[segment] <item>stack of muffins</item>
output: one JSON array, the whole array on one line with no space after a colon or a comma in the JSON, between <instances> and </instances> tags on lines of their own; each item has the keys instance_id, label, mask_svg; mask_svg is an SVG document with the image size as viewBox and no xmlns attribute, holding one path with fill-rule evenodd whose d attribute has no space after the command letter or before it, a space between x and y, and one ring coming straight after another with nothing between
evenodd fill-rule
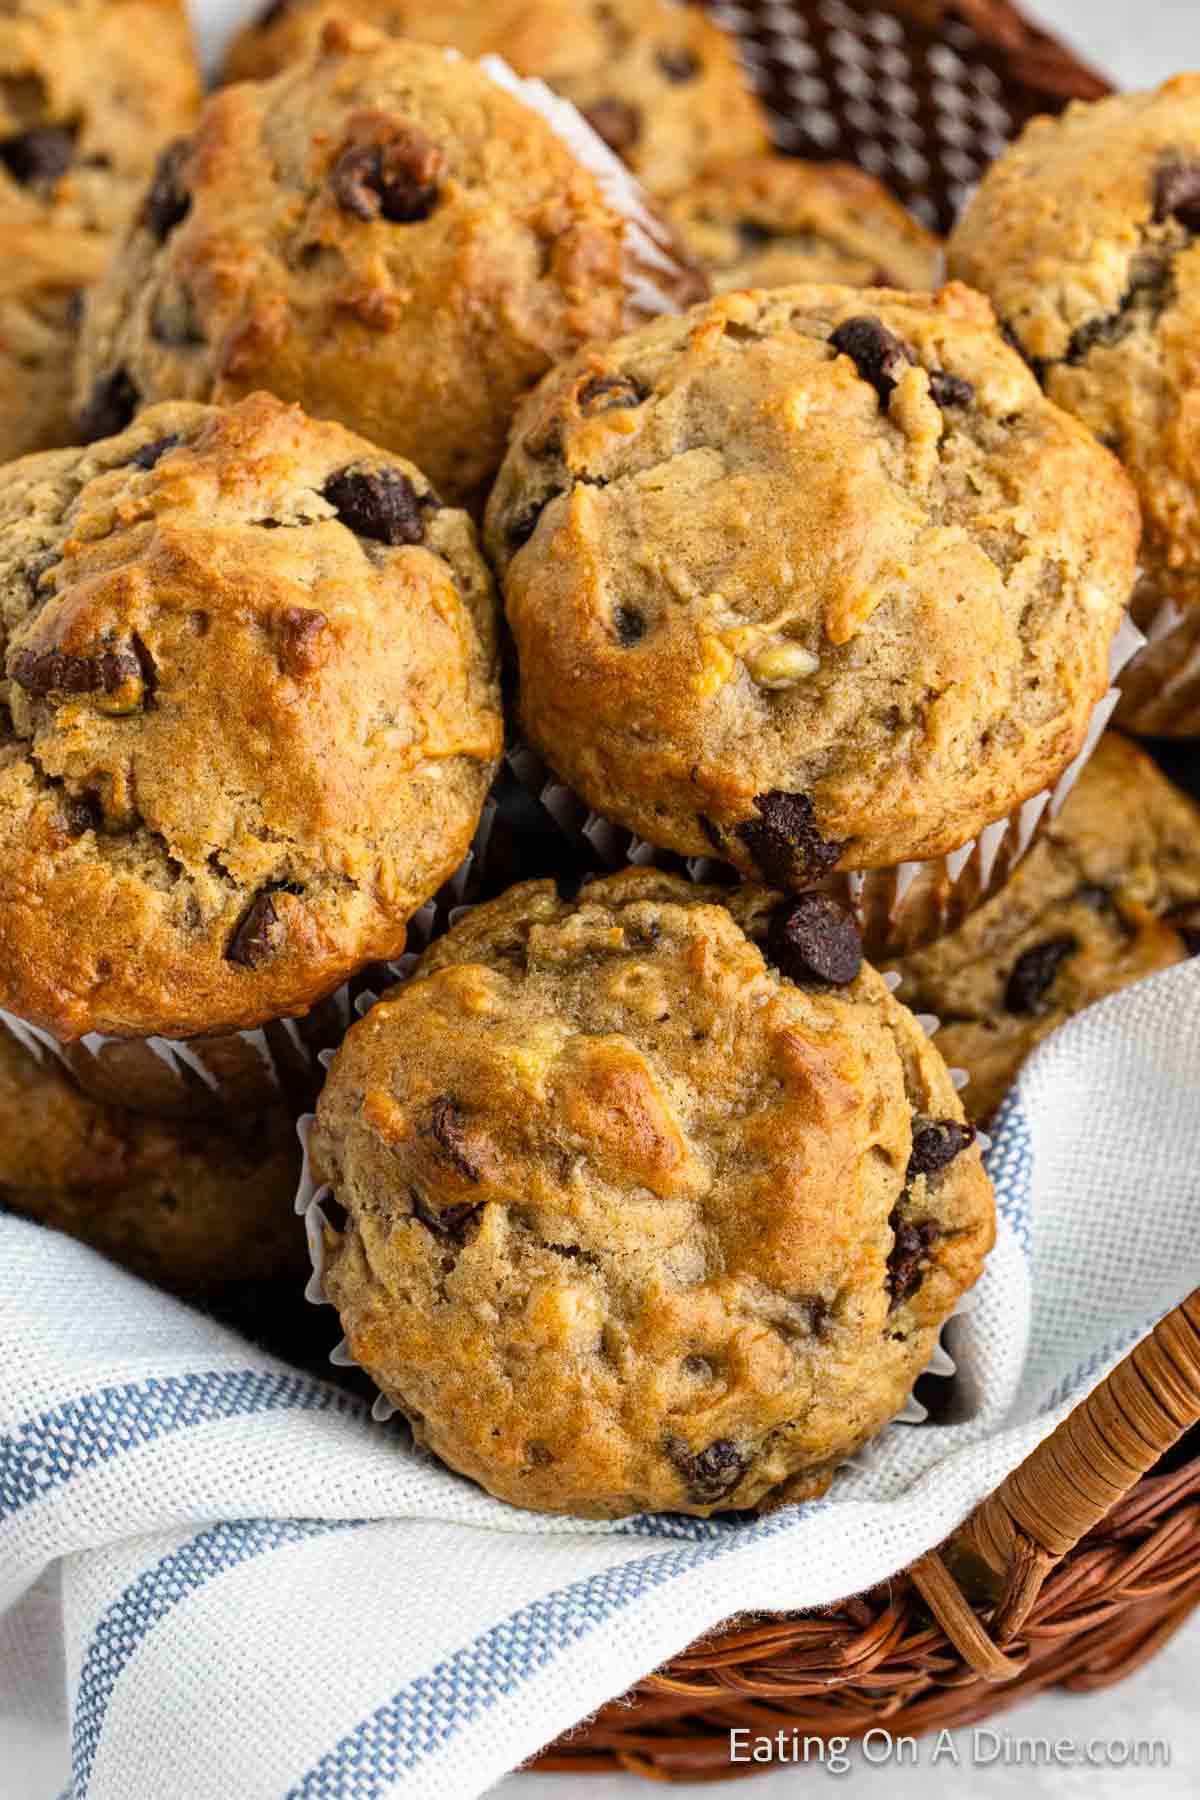
<instances>
[{"instance_id":1,"label":"stack of muffins","mask_svg":"<svg viewBox=\"0 0 1200 1800\"><path fill-rule=\"evenodd\" d=\"M761 1509L820 1494L844 1460L899 1412L994 1238L979 1132L1025 1053L1070 1013L1200 944L1200 815L1138 749L1101 731L1131 599L1185 659L1199 458L1185 438L1200 383L1185 342L1200 175L1200 82L1068 114L1002 159L949 246L955 282L937 291L942 248L866 174L778 157L730 42L698 11L645 0L433 5L426 0L293 0L241 34L203 107L181 19L150 0L17 0L0 29L12 39L0 199L15 275L0 337L0 554L5 690L0 789L0 1181L5 1201L194 1299L299 1292L305 1230L352 1357L443 1461L511 1503L589 1516ZM1138 492L1155 507L1140 572ZM1183 668L1170 722L1191 729ZM135 118L123 58L140 71Z\"/></svg>"}]
</instances>

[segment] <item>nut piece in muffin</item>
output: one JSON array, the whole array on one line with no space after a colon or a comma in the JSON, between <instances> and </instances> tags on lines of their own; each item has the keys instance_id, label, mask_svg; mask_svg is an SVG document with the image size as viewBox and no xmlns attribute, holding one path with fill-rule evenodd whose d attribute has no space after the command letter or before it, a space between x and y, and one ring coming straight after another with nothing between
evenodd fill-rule
<instances>
[{"instance_id":1,"label":"nut piece in muffin","mask_svg":"<svg viewBox=\"0 0 1200 1800\"><path fill-rule=\"evenodd\" d=\"M1060 118L1037 117L990 169L948 241L951 271L985 291L1052 398L1084 420L1121 457L1137 485L1145 522L1144 560L1151 587L1190 606L1200 604L1200 368L1196 348L1200 315L1200 74L1185 74L1152 91L1072 104Z\"/></svg>"},{"instance_id":2,"label":"nut piece in muffin","mask_svg":"<svg viewBox=\"0 0 1200 1800\"><path fill-rule=\"evenodd\" d=\"M735 44L698 6L670 4L670 0L465 0L350 0L331 6L320 0L279 0L234 39L225 64L226 80L261 79L275 74L311 48L325 18L337 14L354 17L395 35L455 49L471 59L497 53L520 75L538 77L571 102L652 191L661 192L685 183L703 160L765 150L768 135L765 117L739 65Z\"/></svg>"},{"instance_id":3,"label":"nut piece in muffin","mask_svg":"<svg viewBox=\"0 0 1200 1800\"><path fill-rule=\"evenodd\" d=\"M896 965L904 977L897 994L907 1005L934 1013L943 1021L936 1043L949 1063L966 1068L971 1080L963 1095L971 1115L985 1120L996 1109L1028 1053L1070 1017L1103 997L1200 952L1200 810L1130 741L1112 732L1104 736L1058 816L1002 890L952 934Z\"/></svg>"},{"instance_id":4,"label":"nut piece in muffin","mask_svg":"<svg viewBox=\"0 0 1200 1800\"><path fill-rule=\"evenodd\" d=\"M263 394L227 410L184 404L150 408L124 433L86 448L47 452L0 470L0 620L4 635L3 737L0 741L0 1004L66 1042L92 1032L179 1037L245 1028L307 1008L365 962L403 949L406 920L461 861L475 828L501 746L493 591L467 516L443 506L414 466Z\"/></svg>"},{"instance_id":5,"label":"nut piece in muffin","mask_svg":"<svg viewBox=\"0 0 1200 1800\"><path fill-rule=\"evenodd\" d=\"M652 1509L700 1514L778 1504L823 1493L837 1465L898 1412L959 1295L975 1281L994 1233L991 1189L943 1059L857 951L853 923L825 896L736 895L741 923L716 890L650 871L626 870L561 901L550 882L525 883L468 915L423 955L412 978L353 1026L332 1065L310 1142L316 1178L330 1183L346 1223L326 1236L323 1279L356 1359L409 1418L420 1441L501 1499L539 1510L610 1518Z\"/></svg>"},{"instance_id":6,"label":"nut piece in muffin","mask_svg":"<svg viewBox=\"0 0 1200 1800\"><path fill-rule=\"evenodd\" d=\"M1139 514L1119 464L1080 423L1046 400L1023 361L1003 343L985 299L954 284L935 296L815 286L726 295L579 357L546 379L522 409L487 511L487 541L499 569L519 661L521 721L537 750L597 810L666 849L719 856L781 888L811 886L833 870L885 868L950 852L1055 780L1082 745L1093 708L1107 687L1109 649L1134 578Z\"/></svg>"},{"instance_id":7,"label":"nut piece in muffin","mask_svg":"<svg viewBox=\"0 0 1200 1800\"><path fill-rule=\"evenodd\" d=\"M447 500L474 494L501 460L513 405L549 368L589 339L613 336L638 315L626 222L604 199L598 182L541 117L474 66L438 50L333 20L312 56L266 84L239 84L209 98L193 138L168 152L137 218L87 310L78 389L86 436L121 428L138 403L173 398L228 401L262 387L415 460Z\"/></svg>"},{"instance_id":8,"label":"nut piece in muffin","mask_svg":"<svg viewBox=\"0 0 1200 1800\"><path fill-rule=\"evenodd\" d=\"M72 368L84 293L102 273L111 242L146 184L163 141L190 127L200 103L200 85L184 8L177 0L9 0L0 14L0 371L0 462L72 441Z\"/></svg>"},{"instance_id":9,"label":"nut piece in muffin","mask_svg":"<svg viewBox=\"0 0 1200 1800\"><path fill-rule=\"evenodd\" d=\"M47 1052L40 1060L0 1029L0 1206L72 1235L145 1278L189 1297L206 1297L243 1282L300 1281L308 1258L292 1205L300 1162L294 1122L283 1109L240 1121L237 1129L221 1131L173 1126L92 1101L79 1090Z\"/></svg>"},{"instance_id":10,"label":"nut piece in muffin","mask_svg":"<svg viewBox=\"0 0 1200 1800\"><path fill-rule=\"evenodd\" d=\"M714 292L740 288L772 288L817 282L856 287L886 287L917 291L935 286L942 262L940 244L871 174L843 163L814 163L790 156L761 153L714 164L664 202L663 209L685 248L708 273Z\"/></svg>"}]
</instances>

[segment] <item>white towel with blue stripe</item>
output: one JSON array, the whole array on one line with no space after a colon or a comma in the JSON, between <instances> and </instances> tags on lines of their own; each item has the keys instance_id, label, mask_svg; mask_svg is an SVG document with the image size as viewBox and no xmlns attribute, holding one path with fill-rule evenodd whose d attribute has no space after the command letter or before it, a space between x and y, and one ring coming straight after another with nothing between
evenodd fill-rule
<instances>
[{"instance_id":1,"label":"white towel with blue stripe","mask_svg":"<svg viewBox=\"0 0 1200 1800\"><path fill-rule=\"evenodd\" d=\"M4 1785L18 1736L58 1734L62 1773L45 1792L92 1800L170 1795L179 1800L375 1800L376 1795L467 1800L716 1623L740 1611L819 1607L886 1577L946 1535L1146 1330L1200 1280L1200 960L1163 974L1092 1009L1043 1045L1006 1104L989 1160L1001 1207L998 1245L970 1306L947 1327L956 1364L956 1424L892 1425L863 1464L842 1472L827 1499L740 1525L660 1516L611 1525L541 1518L508 1508L413 1451L401 1427L375 1425L358 1401L273 1359L63 1238L0 1216L0 1793L41 1800L33 1788Z\"/></svg>"}]
</instances>

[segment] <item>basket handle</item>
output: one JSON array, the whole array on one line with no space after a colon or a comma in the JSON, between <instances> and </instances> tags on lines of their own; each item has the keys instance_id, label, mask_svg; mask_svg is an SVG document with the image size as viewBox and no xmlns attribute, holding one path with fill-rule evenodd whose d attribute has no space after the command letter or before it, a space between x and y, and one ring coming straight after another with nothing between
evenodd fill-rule
<instances>
[{"instance_id":1,"label":"basket handle","mask_svg":"<svg viewBox=\"0 0 1200 1800\"><path fill-rule=\"evenodd\" d=\"M1019 1673L1019 1667L999 1649L1024 1623L1051 1568L1086 1535L1185 1432L1200 1421L1200 1291L1172 1310L974 1512L942 1550L928 1553L910 1570L915 1584L964 1660L987 1680L1004 1681ZM1003 1580L988 1636L951 1571L981 1566Z\"/></svg>"},{"instance_id":2,"label":"basket handle","mask_svg":"<svg viewBox=\"0 0 1200 1800\"><path fill-rule=\"evenodd\" d=\"M1080 61L1074 52L1031 24L1009 0L880 0L884 8L927 30L934 30L951 17L968 25L981 40L1007 55L1014 80L1040 93L1068 99L1094 100L1112 92L1111 83Z\"/></svg>"}]
</instances>

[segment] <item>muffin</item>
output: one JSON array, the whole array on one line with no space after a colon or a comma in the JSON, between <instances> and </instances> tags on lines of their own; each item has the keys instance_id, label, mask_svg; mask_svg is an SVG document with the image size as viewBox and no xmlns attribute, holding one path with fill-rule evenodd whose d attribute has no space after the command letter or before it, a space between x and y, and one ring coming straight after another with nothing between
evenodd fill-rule
<instances>
[{"instance_id":1,"label":"muffin","mask_svg":"<svg viewBox=\"0 0 1200 1800\"><path fill-rule=\"evenodd\" d=\"M1200 369L1194 347L1200 317L1200 74L1186 74L1152 91L1072 104L1060 118L1036 118L989 171L951 236L948 252L952 272L987 292L1051 398L1083 420L1122 459L1137 486L1145 522L1145 580L1137 601L1138 618L1158 641L1130 667L1120 717L1140 730L1191 735L1200 729Z\"/></svg>"},{"instance_id":2,"label":"muffin","mask_svg":"<svg viewBox=\"0 0 1200 1800\"><path fill-rule=\"evenodd\" d=\"M1022 360L1004 344L983 298L953 284L935 297L815 286L728 295L580 356L543 382L522 411L487 511L486 539L502 580L520 671L520 719L534 747L597 812L670 851L718 857L782 889L947 857L1053 783L1080 748L1108 679L1108 654L1133 580L1138 531L1137 503L1117 463L1078 422L1046 400ZM953 885L963 860L932 863L931 887Z\"/></svg>"},{"instance_id":3,"label":"muffin","mask_svg":"<svg viewBox=\"0 0 1200 1800\"><path fill-rule=\"evenodd\" d=\"M192 125L201 94L184 7L175 0L11 0L0 16L0 369L0 463L34 450L68 444L72 437L72 371L83 293L100 277L114 234L124 223L151 171L162 141Z\"/></svg>"},{"instance_id":4,"label":"muffin","mask_svg":"<svg viewBox=\"0 0 1200 1800\"><path fill-rule=\"evenodd\" d=\"M0 472L0 616L5 634L4 734L0 757L0 1006L78 1051L82 1076L112 1048L136 1105L160 1104L155 1084L182 1080L167 1040L204 1040L177 1053L215 1101L235 1062L253 1083L270 1074L262 1042L225 1040L311 1008L366 962L402 951L406 921L465 856L501 749L493 591L467 516L442 505L416 467L263 394L227 410L182 403L151 408L117 438L25 459ZM109 1037L150 1048L131 1057Z\"/></svg>"},{"instance_id":5,"label":"muffin","mask_svg":"<svg viewBox=\"0 0 1200 1800\"><path fill-rule=\"evenodd\" d=\"M0 1206L71 1235L154 1283L191 1298L211 1298L249 1282L301 1281L308 1258L292 1205L299 1164L299 1148L291 1116L281 1109L241 1121L235 1131L173 1125L88 1099L49 1053L37 1057L0 1029Z\"/></svg>"},{"instance_id":6,"label":"muffin","mask_svg":"<svg viewBox=\"0 0 1200 1800\"><path fill-rule=\"evenodd\" d=\"M902 976L897 997L942 1019L937 1045L947 1060L971 1075L964 1096L972 1115L984 1120L995 1110L1028 1053L1070 1017L1105 996L1200 952L1200 809L1167 779L1144 753L1114 732L1105 735L1060 814L1003 890L953 934L896 965Z\"/></svg>"},{"instance_id":7,"label":"muffin","mask_svg":"<svg viewBox=\"0 0 1200 1800\"><path fill-rule=\"evenodd\" d=\"M553 365L591 338L612 336L634 315L639 279L629 259L629 229L590 172L541 117L477 67L435 50L334 21L326 25L314 54L267 84L239 84L210 98L192 140L167 152L131 231L88 308L80 365L84 436L120 428L140 402L177 398L229 401L262 387L418 462L442 497L455 501L473 495L499 464L514 402Z\"/></svg>"},{"instance_id":8,"label":"muffin","mask_svg":"<svg viewBox=\"0 0 1200 1800\"><path fill-rule=\"evenodd\" d=\"M782 1504L822 1493L839 1463L897 1413L934 1347L939 1326L977 1274L994 1235L991 1191L947 1068L913 1019L861 957L852 922L823 896L739 895L737 919L714 889L631 869L560 900L551 882L530 882L471 912L421 957L414 976L355 1024L333 1062L309 1142L315 1178L329 1182L339 1227L326 1227L322 1285L341 1315L351 1354L411 1421L419 1441L503 1500L542 1511L611 1518L653 1509L701 1514Z\"/></svg>"},{"instance_id":9,"label":"muffin","mask_svg":"<svg viewBox=\"0 0 1200 1800\"><path fill-rule=\"evenodd\" d=\"M941 245L871 174L841 162L813 163L789 156L760 153L713 164L664 202L664 211L686 249L708 273L714 292L740 288L772 288L818 282L854 287L886 287L918 291L935 286L941 266Z\"/></svg>"},{"instance_id":10,"label":"muffin","mask_svg":"<svg viewBox=\"0 0 1200 1800\"><path fill-rule=\"evenodd\" d=\"M265 79L309 52L325 18L341 12L390 33L454 49L471 59L496 53L520 75L538 77L575 105L604 140L654 192L666 191L687 182L703 160L764 150L769 139L765 117L739 66L735 44L698 6L678 6L666 0L488 0L350 0L340 7L321 0L278 0L233 40L224 69L226 80Z\"/></svg>"}]
</instances>

